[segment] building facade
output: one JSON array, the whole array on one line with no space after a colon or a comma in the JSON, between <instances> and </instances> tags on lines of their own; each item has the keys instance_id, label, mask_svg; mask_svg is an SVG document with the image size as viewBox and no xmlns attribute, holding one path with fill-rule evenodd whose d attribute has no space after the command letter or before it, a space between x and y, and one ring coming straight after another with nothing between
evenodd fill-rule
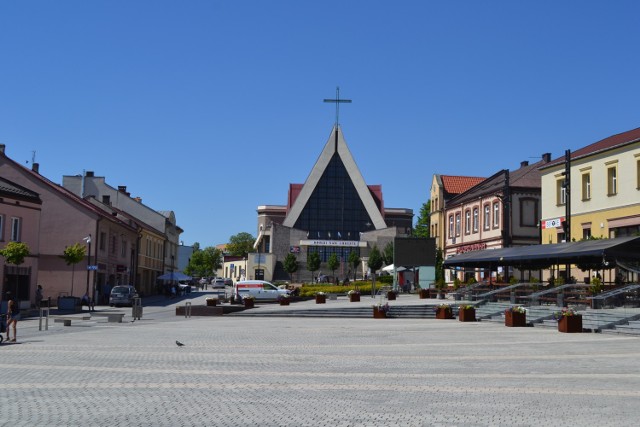
<instances>
[{"instance_id":1,"label":"building facade","mask_svg":"<svg viewBox=\"0 0 640 427\"><path fill-rule=\"evenodd\" d=\"M569 156L569 181L567 186L565 157L558 158L541 168L542 192L542 244L564 242L569 236L571 241L592 238L611 238L627 236L640 235L640 128L614 135L574 151ZM618 274L624 275L627 280L638 280L634 269L618 269ZM574 269L567 276L584 277L585 272ZM560 275L567 275L565 271L560 271ZM567 226L568 237L563 226Z\"/></svg>"},{"instance_id":2,"label":"building facade","mask_svg":"<svg viewBox=\"0 0 640 427\"><path fill-rule=\"evenodd\" d=\"M340 127L335 125L317 161L304 184L290 184L287 205L262 205L258 207L258 236L254 245L255 252L250 254L247 261L248 278L263 278L269 280L292 280L283 268L283 260L290 252L296 256L301 270L305 270L308 254L317 253L321 261L320 271L328 273L326 262L334 253L341 262L334 279L342 279L352 274L347 262L351 252L356 252L360 258L366 260L369 250L375 245L381 248L398 236L410 236L412 232L413 211L409 209L385 207L381 186L366 184L346 144Z\"/></svg>"},{"instance_id":3,"label":"building facade","mask_svg":"<svg viewBox=\"0 0 640 427\"><path fill-rule=\"evenodd\" d=\"M27 308L31 304L37 286L38 272L41 207L42 203L39 194L4 178L0 178L0 249L4 249L9 242L21 242L27 245L30 253L21 265L10 265L4 260L0 274L2 298L3 301L7 291L11 291L23 307Z\"/></svg>"},{"instance_id":4,"label":"building facade","mask_svg":"<svg viewBox=\"0 0 640 427\"><path fill-rule=\"evenodd\" d=\"M436 247L442 249L445 247L445 228L446 224L445 215L445 208L449 200L485 180L487 178L462 176L455 176L434 174L432 180L430 191L430 237L435 238L436 242Z\"/></svg>"},{"instance_id":5,"label":"building facade","mask_svg":"<svg viewBox=\"0 0 640 427\"><path fill-rule=\"evenodd\" d=\"M512 171L502 170L448 201L444 211L446 224L444 258L447 259L461 253L472 251L538 244L540 240L539 223L541 212L541 183L539 167L550 162L550 154L544 153L541 161L530 165L527 161L522 162L519 169ZM463 272L445 271L446 281L452 281L456 277L463 282L473 276L477 281L488 279L489 272L481 271ZM492 273L496 276L501 275L507 277L516 272L499 270Z\"/></svg>"}]
</instances>

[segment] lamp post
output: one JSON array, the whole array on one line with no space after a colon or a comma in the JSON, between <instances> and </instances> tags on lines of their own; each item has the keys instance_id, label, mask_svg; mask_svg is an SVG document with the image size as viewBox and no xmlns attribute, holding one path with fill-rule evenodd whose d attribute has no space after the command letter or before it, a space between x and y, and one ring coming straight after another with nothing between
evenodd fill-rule
<instances>
[{"instance_id":1,"label":"lamp post","mask_svg":"<svg viewBox=\"0 0 640 427\"><path fill-rule=\"evenodd\" d=\"M87 242L88 248L87 272L86 285L86 295L88 295L89 291L90 278L91 264L91 245L92 237L90 233L88 236L83 239Z\"/></svg>"}]
</instances>

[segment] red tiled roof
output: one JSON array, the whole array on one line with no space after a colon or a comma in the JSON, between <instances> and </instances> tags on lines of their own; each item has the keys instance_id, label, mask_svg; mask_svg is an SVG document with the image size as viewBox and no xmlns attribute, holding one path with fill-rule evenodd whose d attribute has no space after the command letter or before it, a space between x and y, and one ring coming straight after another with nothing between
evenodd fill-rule
<instances>
[{"instance_id":1,"label":"red tiled roof","mask_svg":"<svg viewBox=\"0 0 640 427\"><path fill-rule=\"evenodd\" d=\"M472 187L478 184L487 178L481 177L455 176L441 175L443 186L445 192L451 195L460 194L466 191Z\"/></svg>"},{"instance_id":2,"label":"red tiled roof","mask_svg":"<svg viewBox=\"0 0 640 427\"><path fill-rule=\"evenodd\" d=\"M575 159L594 154L603 151L611 149L615 147L625 145L633 142L640 141L640 127L632 130L617 134L606 138L581 148L571 153L571 159ZM544 166L553 166L564 161L564 155L552 161Z\"/></svg>"}]
</instances>

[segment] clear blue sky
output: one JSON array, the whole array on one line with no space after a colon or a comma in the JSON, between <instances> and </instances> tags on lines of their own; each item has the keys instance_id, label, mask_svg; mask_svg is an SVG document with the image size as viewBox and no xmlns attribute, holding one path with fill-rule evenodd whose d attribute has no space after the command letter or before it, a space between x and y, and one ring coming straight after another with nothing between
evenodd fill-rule
<instances>
[{"instance_id":1,"label":"clear blue sky","mask_svg":"<svg viewBox=\"0 0 640 427\"><path fill-rule=\"evenodd\" d=\"M230 236L244 230L256 236L256 206L264 204L285 204L289 182L304 183L331 131L335 118L334 106L321 101L335 96L336 85L354 103L341 107L340 121L349 147L367 183L382 184L386 206L412 208L416 214L428 197L432 174L489 176L503 168L516 169L522 160L536 161L546 151L554 158L608 136L640 126L639 1L344 1L224 1L61 0L57 1L0 1L0 140L10 158L27 164L35 150L41 173L53 181L91 169L113 186L122 185L156 210L175 210L185 244L213 245L226 242Z\"/></svg>"}]
</instances>

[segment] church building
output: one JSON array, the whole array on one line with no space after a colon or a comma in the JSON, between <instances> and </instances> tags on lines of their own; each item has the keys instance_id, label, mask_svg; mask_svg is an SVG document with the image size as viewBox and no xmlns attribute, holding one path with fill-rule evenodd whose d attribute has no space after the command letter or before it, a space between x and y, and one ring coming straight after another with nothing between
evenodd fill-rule
<instances>
[{"instance_id":1,"label":"church building","mask_svg":"<svg viewBox=\"0 0 640 427\"><path fill-rule=\"evenodd\" d=\"M254 245L255 253L249 254L246 279L311 281L311 273L306 269L307 255L318 252L322 263L315 275L332 273L325 265L331 254L336 254L342 263L332 279L354 278L347 261L351 252L355 251L364 262L357 270L358 279L366 272L366 261L370 250L375 244L381 250L396 237L407 237L412 235L413 209L385 207L381 185L367 185L347 146L340 126L336 123L317 161L304 184L289 184L287 205L258 205L258 236ZM283 262L288 253L296 254L299 265L298 271L292 278L284 269Z\"/></svg>"}]
</instances>

